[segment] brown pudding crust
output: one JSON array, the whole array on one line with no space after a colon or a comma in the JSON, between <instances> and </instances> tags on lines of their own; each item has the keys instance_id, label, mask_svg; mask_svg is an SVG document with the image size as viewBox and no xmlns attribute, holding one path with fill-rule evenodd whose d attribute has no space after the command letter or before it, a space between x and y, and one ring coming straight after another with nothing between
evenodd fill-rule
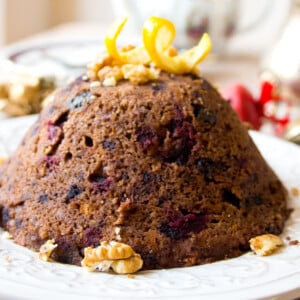
<instances>
[{"instance_id":1,"label":"brown pudding crust","mask_svg":"<svg viewBox=\"0 0 300 300\"><path fill-rule=\"evenodd\" d=\"M103 87L79 78L65 88L57 92L54 100L42 112L38 120L32 127L13 156L6 161L0 170L0 225L11 233L17 243L36 250L47 240L52 239L58 244L51 256L54 260L72 264L80 264L86 246L96 247L103 241L118 240L131 246L144 260L144 269L179 267L196 265L237 256L249 249L249 239L265 233L280 234L287 216L286 203L286 192L279 180L264 160L231 107L206 80L192 75L176 76L162 73L157 81L137 86L121 80L116 87Z\"/></svg>"}]
</instances>

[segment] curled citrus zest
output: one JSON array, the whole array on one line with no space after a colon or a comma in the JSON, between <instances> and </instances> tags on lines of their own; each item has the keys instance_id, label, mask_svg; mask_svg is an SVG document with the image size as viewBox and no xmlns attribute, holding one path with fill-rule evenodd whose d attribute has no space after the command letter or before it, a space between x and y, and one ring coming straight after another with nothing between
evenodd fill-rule
<instances>
[{"instance_id":1,"label":"curled citrus zest","mask_svg":"<svg viewBox=\"0 0 300 300\"><path fill-rule=\"evenodd\" d=\"M113 24L107 33L105 40L105 44L108 54L112 57L118 62L125 64L146 64L150 62L150 59L144 47L137 47L128 51L122 51L117 48L116 41L126 23L128 19L126 16Z\"/></svg>"},{"instance_id":2,"label":"curled citrus zest","mask_svg":"<svg viewBox=\"0 0 300 300\"><path fill-rule=\"evenodd\" d=\"M211 41L209 35L206 33L204 33L201 38L197 46L193 47L192 49L188 50L182 54L182 56L189 64L191 68L191 69L195 69L198 64L205 59L205 58L209 53L211 49Z\"/></svg>"},{"instance_id":3,"label":"curled citrus zest","mask_svg":"<svg viewBox=\"0 0 300 300\"><path fill-rule=\"evenodd\" d=\"M158 67L169 72L176 74L181 74L191 72L197 73L197 66L208 54L211 48L211 42L208 34L203 35L198 45L180 55L170 57L167 53L167 51L171 46L176 34L176 30L172 22L162 18L152 16L147 20L143 28L143 42L146 50L151 59L156 65Z\"/></svg>"},{"instance_id":4,"label":"curled citrus zest","mask_svg":"<svg viewBox=\"0 0 300 300\"><path fill-rule=\"evenodd\" d=\"M152 16L148 19L143 27L143 45L139 47L130 46L121 48L117 48L117 40L127 21L127 18L123 18L113 24L110 28L105 38L105 45L108 53L102 55L95 63L90 65L88 72L93 80L100 79L105 86L112 86L117 84L117 82L123 79L127 79L136 84L144 83L158 78L160 70L164 70L170 73L177 74L193 73L197 74L199 71L197 67L200 62L206 57L211 48L211 42L207 33L203 35L197 46L190 49L179 55L176 49L172 45L176 35L176 30L174 24L168 20Z\"/></svg>"}]
</instances>

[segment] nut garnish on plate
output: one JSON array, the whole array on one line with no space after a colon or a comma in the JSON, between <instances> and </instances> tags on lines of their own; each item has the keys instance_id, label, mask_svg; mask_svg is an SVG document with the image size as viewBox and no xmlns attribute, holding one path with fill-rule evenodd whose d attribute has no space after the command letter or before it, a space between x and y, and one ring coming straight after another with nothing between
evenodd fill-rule
<instances>
[{"instance_id":1,"label":"nut garnish on plate","mask_svg":"<svg viewBox=\"0 0 300 300\"><path fill-rule=\"evenodd\" d=\"M4 231L2 234L2 238L6 240L14 239L13 238L13 236L11 235L12 234L7 231Z\"/></svg>"},{"instance_id":2,"label":"nut garnish on plate","mask_svg":"<svg viewBox=\"0 0 300 300\"><path fill-rule=\"evenodd\" d=\"M55 244L55 240L53 239L51 239L44 243L40 248L38 255L39 259L40 259L44 261L49 261L51 255L53 251L57 246L57 244Z\"/></svg>"},{"instance_id":3,"label":"nut garnish on plate","mask_svg":"<svg viewBox=\"0 0 300 300\"><path fill-rule=\"evenodd\" d=\"M263 235L257 236L251 239L250 238L249 244L250 242L250 247L254 252L256 254L260 256L266 256L270 255L274 252L280 247L284 245L280 237L272 234L265 234Z\"/></svg>"},{"instance_id":4,"label":"nut garnish on plate","mask_svg":"<svg viewBox=\"0 0 300 300\"><path fill-rule=\"evenodd\" d=\"M113 241L110 242L104 241L96 248L88 247L84 249L84 258L80 264L89 271L93 271L97 269L101 271L107 271L112 267L113 271L119 274L125 274L134 273L141 269L143 262L139 254L135 253L133 249L129 245Z\"/></svg>"}]
</instances>

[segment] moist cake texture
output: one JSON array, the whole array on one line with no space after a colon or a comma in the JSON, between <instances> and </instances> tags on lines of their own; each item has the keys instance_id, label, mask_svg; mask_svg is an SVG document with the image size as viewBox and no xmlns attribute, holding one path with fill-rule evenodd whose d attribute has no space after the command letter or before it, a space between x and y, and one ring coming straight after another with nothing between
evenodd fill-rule
<instances>
[{"instance_id":1,"label":"moist cake texture","mask_svg":"<svg viewBox=\"0 0 300 300\"><path fill-rule=\"evenodd\" d=\"M129 245L144 259L143 269L180 267L201 264L237 256L248 250L250 238L267 233L280 234L287 216L286 203L286 192L282 184L264 160L249 136L247 131L230 106L206 80L195 75L172 75L162 72L158 79L142 85L134 85L124 79L115 86L102 86L80 77L66 87L56 92L54 100L43 110L37 121L30 129L17 150L0 168L0 225L11 233L18 244L37 250L49 239L54 239L57 245L50 257L59 262L79 265L83 257L84 248L97 246L103 241L119 241Z\"/></svg>"}]
</instances>

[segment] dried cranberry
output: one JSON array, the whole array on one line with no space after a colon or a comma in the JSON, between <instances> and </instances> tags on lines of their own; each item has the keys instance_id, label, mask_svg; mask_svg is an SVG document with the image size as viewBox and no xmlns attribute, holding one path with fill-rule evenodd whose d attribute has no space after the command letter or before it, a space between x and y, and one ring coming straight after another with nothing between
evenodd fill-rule
<instances>
[{"instance_id":1,"label":"dried cranberry","mask_svg":"<svg viewBox=\"0 0 300 300\"><path fill-rule=\"evenodd\" d=\"M47 136L48 140L52 141L56 139L60 134L61 132L61 128L57 126L50 120L47 123Z\"/></svg>"},{"instance_id":2,"label":"dried cranberry","mask_svg":"<svg viewBox=\"0 0 300 300\"><path fill-rule=\"evenodd\" d=\"M195 131L193 127L190 123L186 122L179 124L175 121L170 127L171 135L171 141L169 145L165 145L162 151L161 150L161 155L164 161L169 163L174 162L181 164L187 162L193 147L196 143L195 135Z\"/></svg>"},{"instance_id":3,"label":"dried cranberry","mask_svg":"<svg viewBox=\"0 0 300 300\"><path fill-rule=\"evenodd\" d=\"M59 157L56 155L51 155L49 156L43 156L42 159L42 163L46 163L46 167L50 169L50 170L54 170L58 165L60 161Z\"/></svg>"},{"instance_id":4,"label":"dried cranberry","mask_svg":"<svg viewBox=\"0 0 300 300\"><path fill-rule=\"evenodd\" d=\"M83 235L83 247L88 247L88 246L92 247L96 247L100 244L100 240L102 236L102 233L100 229L95 227L91 227L84 230Z\"/></svg>"},{"instance_id":5,"label":"dried cranberry","mask_svg":"<svg viewBox=\"0 0 300 300\"><path fill-rule=\"evenodd\" d=\"M158 139L156 132L153 128L149 126L145 126L145 127L138 129L136 133L137 140L140 144L143 150L147 150L149 147L154 145L157 143Z\"/></svg>"},{"instance_id":6,"label":"dried cranberry","mask_svg":"<svg viewBox=\"0 0 300 300\"><path fill-rule=\"evenodd\" d=\"M93 189L97 192L101 193L106 192L111 188L112 182L113 182L111 178L107 177L109 178L94 178L94 180L92 180L93 184Z\"/></svg>"},{"instance_id":7,"label":"dried cranberry","mask_svg":"<svg viewBox=\"0 0 300 300\"><path fill-rule=\"evenodd\" d=\"M206 214L199 214L191 213L183 214L178 211L170 213L169 212L168 221L161 224L159 228L160 232L169 237L175 240L183 239L187 237L189 233L194 232L192 233L197 233L204 229L206 225L208 219Z\"/></svg>"}]
</instances>

